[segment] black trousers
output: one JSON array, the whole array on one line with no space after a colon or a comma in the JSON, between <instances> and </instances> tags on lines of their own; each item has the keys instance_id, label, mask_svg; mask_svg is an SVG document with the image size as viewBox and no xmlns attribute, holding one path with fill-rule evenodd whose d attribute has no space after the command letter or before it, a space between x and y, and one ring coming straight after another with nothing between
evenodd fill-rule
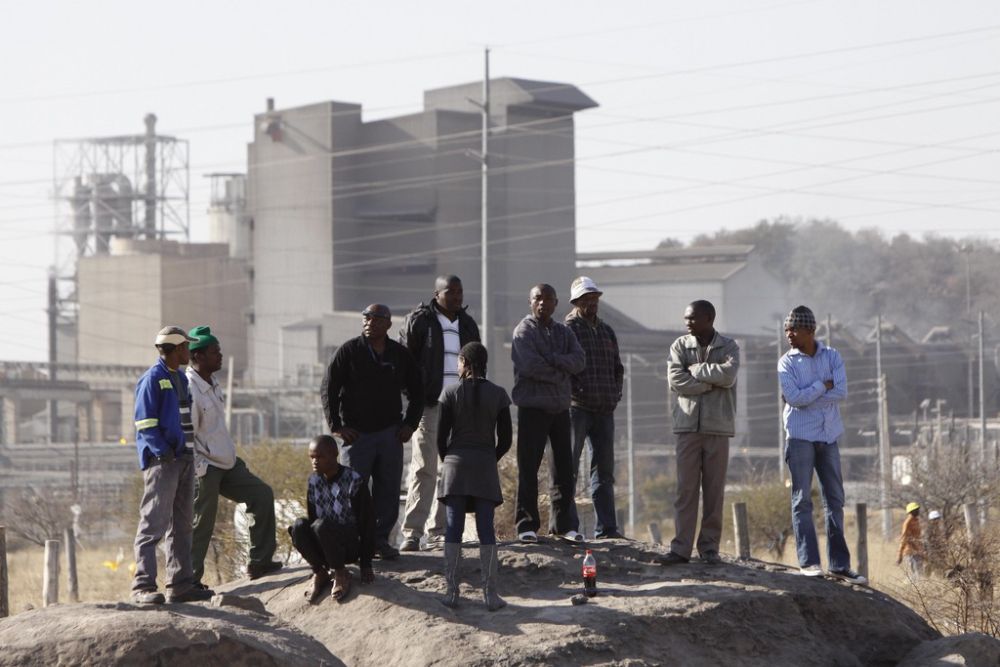
<instances>
[{"instance_id":1,"label":"black trousers","mask_svg":"<svg viewBox=\"0 0 1000 667\"><path fill-rule=\"evenodd\" d=\"M323 572L333 569L342 569L346 564L357 562L360 554L360 541L355 527L337 523L328 519L317 519L311 523L305 518L299 518L288 529L293 545L316 572Z\"/></svg>"},{"instance_id":2,"label":"black trousers","mask_svg":"<svg viewBox=\"0 0 1000 667\"><path fill-rule=\"evenodd\" d=\"M569 410L553 414L537 408L520 407L518 411L518 430L516 454L518 469L518 483L515 520L517 532L538 531L540 526L538 506L538 473L545 451L546 442L551 443L550 466L550 531L559 534L579 529L575 511L574 484L571 424Z\"/></svg>"}]
</instances>

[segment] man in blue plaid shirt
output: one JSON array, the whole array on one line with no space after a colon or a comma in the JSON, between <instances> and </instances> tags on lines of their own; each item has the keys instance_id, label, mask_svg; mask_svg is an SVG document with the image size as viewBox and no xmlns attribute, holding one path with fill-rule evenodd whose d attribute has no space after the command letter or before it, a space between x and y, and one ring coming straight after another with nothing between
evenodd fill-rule
<instances>
[{"instance_id":1,"label":"man in blue plaid shirt","mask_svg":"<svg viewBox=\"0 0 1000 667\"><path fill-rule=\"evenodd\" d=\"M811 486L814 469L819 480L824 510L828 557L828 574L854 583L867 584L866 578L850 569L850 555L844 532L843 509L845 498L837 439L845 432L839 411L839 403L847 396L847 378L844 363L839 352L815 339L816 320L813 312L805 306L798 306L790 312L784 323L784 332L791 348L778 362L778 373L784 403L784 419L786 442L784 455L791 477L793 526L800 569L802 575L815 576L822 574L818 544L812 516Z\"/></svg>"}]
</instances>

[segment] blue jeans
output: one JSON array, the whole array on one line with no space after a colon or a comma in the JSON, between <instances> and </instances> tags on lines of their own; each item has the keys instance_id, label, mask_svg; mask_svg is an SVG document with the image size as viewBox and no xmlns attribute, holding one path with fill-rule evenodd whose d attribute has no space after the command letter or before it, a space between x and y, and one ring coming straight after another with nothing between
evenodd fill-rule
<instances>
[{"instance_id":1,"label":"blue jeans","mask_svg":"<svg viewBox=\"0 0 1000 667\"><path fill-rule=\"evenodd\" d=\"M817 538L812 516L811 485L814 468L818 479L824 510L828 557L828 569L834 571L847 570L850 566L850 553L845 539L843 515L844 495L838 443L813 442L797 439L788 439L785 449L785 460L789 468L792 484L791 507L798 560L801 567L821 564Z\"/></svg>"},{"instance_id":2,"label":"blue jeans","mask_svg":"<svg viewBox=\"0 0 1000 667\"><path fill-rule=\"evenodd\" d=\"M461 544L464 531L465 515L470 508L474 508L477 532L480 545L496 545L494 526L495 505L493 501L461 495L450 495L445 498L446 516L445 541L449 543L456 543Z\"/></svg>"},{"instance_id":3,"label":"blue jeans","mask_svg":"<svg viewBox=\"0 0 1000 667\"><path fill-rule=\"evenodd\" d=\"M618 532L614 495L614 413L602 414L574 407L570 409L570 414L573 432L573 463L574 479L579 472L585 441L589 441L591 458L590 463L590 491L596 517L595 534L597 538Z\"/></svg>"}]
</instances>

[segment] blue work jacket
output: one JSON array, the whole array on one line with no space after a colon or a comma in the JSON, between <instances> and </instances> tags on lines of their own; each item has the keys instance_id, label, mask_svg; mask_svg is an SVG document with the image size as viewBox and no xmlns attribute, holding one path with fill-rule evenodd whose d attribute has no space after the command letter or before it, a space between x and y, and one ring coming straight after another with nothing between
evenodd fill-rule
<instances>
[{"instance_id":1,"label":"blue work jacket","mask_svg":"<svg viewBox=\"0 0 1000 667\"><path fill-rule=\"evenodd\" d=\"M176 372L173 379L162 357L158 362L145 372L136 385L135 400L135 409L136 443L141 469L146 470L155 457L172 453L176 457L185 455L186 447L185 438L181 422L180 401L177 390L173 384L175 380L181 383L182 395L188 395L188 381L183 372Z\"/></svg>"}]
</instances>

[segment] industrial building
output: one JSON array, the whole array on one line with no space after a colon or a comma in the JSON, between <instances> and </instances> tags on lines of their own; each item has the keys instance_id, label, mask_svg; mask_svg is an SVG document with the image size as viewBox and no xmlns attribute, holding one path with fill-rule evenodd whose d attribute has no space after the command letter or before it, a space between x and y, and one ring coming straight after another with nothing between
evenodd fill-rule
<instances>
[{"instance_id":1,"label":"industrial building","mask_svg":"<svg viewBox=\"0 0 1000 667\"><path fill-rule=\"evenodd\" d=\"M683 314L687 305L697 299L705 299L715 304L718 314L715 327L730 335L770 335L794 304L789 302L786 285L770 272L752 245L734 246L702 246L631 251L579 253L577 259L578 271L591 277L601 285L607 300L643 325L655 329L681 328Z\"/></svg>"},{"instance_id":2,"label":"industrial building","mask_svg":"<svg viewBox=\"0 0 1000 667\"><path fill-rule=\"evenodd\" d=\"M421 113L365 122L361 105L333 101L286 109L276 109L272 101L254 120L254 139L248 149L249 212L252 217L252 307L250 346L250 377L257 386L288 384L310 374L298 366L323 364L330 350L326 345L292 349L288 345L301 345L302 336L283 333L284 328L335 313L353 313L360 334L359 312L370 302L387 303L399 317L432 294L435 275L452 272L462 278L470 311L481 320L481 108L481 82L426 91ZM527 312L529 287L543 281L567 290L575 272L574 114L598 105L573 85L512 78L491 79L488 204L491 337L496 342L507 340L518 320Z\"/></svg>"}]
</instances>

